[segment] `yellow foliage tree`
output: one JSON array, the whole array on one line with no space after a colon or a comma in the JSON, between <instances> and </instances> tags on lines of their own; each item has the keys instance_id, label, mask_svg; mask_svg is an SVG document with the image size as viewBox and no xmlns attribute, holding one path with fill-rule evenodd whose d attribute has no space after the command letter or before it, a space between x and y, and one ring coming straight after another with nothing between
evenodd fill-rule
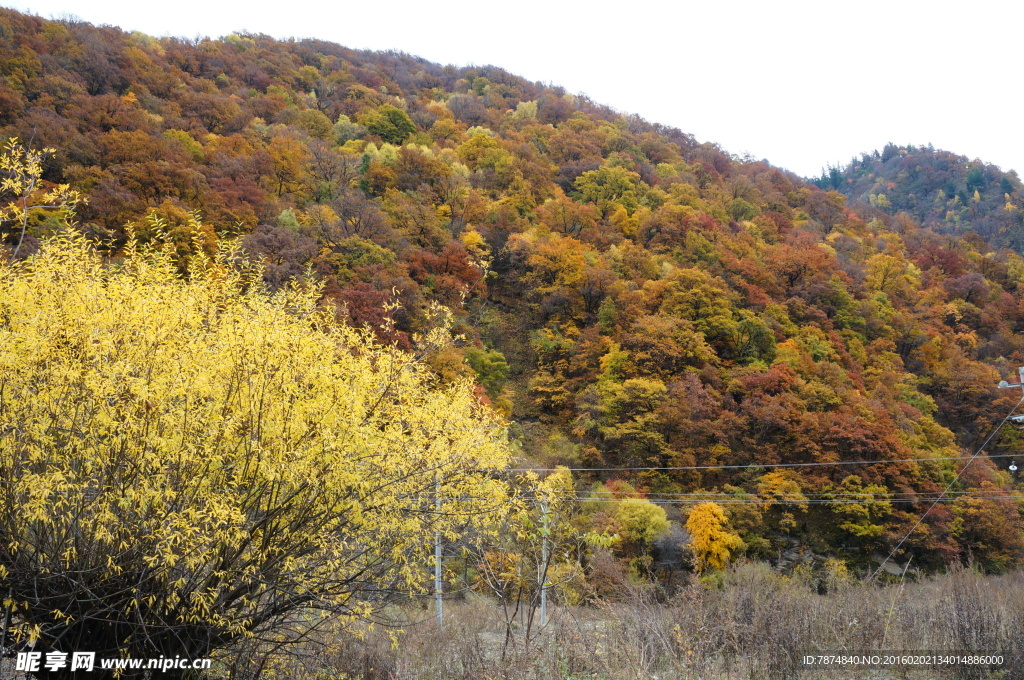
<instances>
[{"instance_id":1,"label":"yellow foliage tree","mask_svg":"<svg viewBox=\"0 0 1024 680\"><path fill-rule=\"evenodd\" d=\"M559 467L542 480L529 471L517 480L518 494L508 502L502 522L492 533L494 539L489 542L479 560L480 581L477 586L495 597L505 619L506 631L505 646L514 643L514 628L519 627L524 642L528 644L535 629L536 617L543 600L579 603L585 595L585 579L582 564L588 545L605 538L590 532L585 533L579 530L577 521L579 510L572 473L566 467Z\"/></svg>"},{"instance_id":2,"label":"yellow foliage tree","mask_svg":"<svg viewBox=\"0 0 1024 680\"><path fill-rule=\"evenodd\" d=\"M769 510L778 504L783 503L795 507L804 512L808 510L808 500L803 493L796 474L789 471L780 471L776 470L764 474L758 482L757 491L764 509ZM778 528L788 532L797 526L794 514L788 511L782 511L778 519Z\"/></svg>"},{"instance_id":3,"label":"yellow foliage tree","mask_svg":"<svg viewBox=\"0 0 1024 680\"><path fill-rule=\"evenodd\" d=\"M730 558L733 551L744 546L741 538L728 530L728 520L721 506L711 501L694 506L688 517L685 526L691 537L690 547L693 553L697 572L704 572L707 568L722 569Z\"/></svg>"},{"instance_id":4,"label":"yellow foliage tree","mask_svg":"<svg viewBox=\"0 0 1024 680\"><path fill-rule=\"evenodd\" d=\"M23 244L31 219L41 213L56 213L58 220L67 217L74 209L76 205L86 200L78 193L65 184L53 186L47 190L40 190L40 179L43 173L43 159L56 150L49 148L38 150L26 149L17 138L9 138L0 151L0 194L6 203L0 202L0 225L10 225L12 240L16 239L12 255L17 256Z\"/></svg>"},{"instance_id":5,"label":"yellow foliage tree","mask_svg":"<svg viewBox=\"0 0 1024 680\"><path fill-rule=\"evenodd\" d=\"M500 422L473 398L469 381L443 388L416 358L342 325L316 304L319 291L297 285L271 295L259 287L260 271L233 264L238 254L224 249L212 258L197 253L183 278L169 252L145 251L131 244L116 265L105 265L85 239L73 235L50 241L29 260L0 266L0 580L19 635L36 639L36 650L91 650L102 656L204 656L241 638L283 643L329 615L352 622L376 612L387 594L423 587L435 529L454 540L504 504L504 487L489 472L506 467L510 455ZM446 330L421 339L422 346L444 343Z\"/></svg>"},{"instance_id":6,"label":"yellow foliage tree","mask_svg":"<svg viewBox=\"0 0 1024 680\"><path fill-rule=\"evenodd\" d=\"M836 489L830 485L824 489L823 497L832 511L841 521L839 527L858 539L877 539L885 533L885 525L880 521L892 513L891 496L885 486L876 484L864 485L861 478L856 475L848 475Z\"/></svg>"},{"instance_id":7,"label":"yellow foliage tree","mask_svg":"<svg viewBox=\"0 0 1024 680\"><path fill-rule=\"evenodd\" d=\"M615 516L622 529L625 539L633 543L640 551L645 552L650 549L656 539L669 529L669 523L666 512L661 506L644 499L623 499L618 501L615 507Z\"/></svg>"}]
</instances>

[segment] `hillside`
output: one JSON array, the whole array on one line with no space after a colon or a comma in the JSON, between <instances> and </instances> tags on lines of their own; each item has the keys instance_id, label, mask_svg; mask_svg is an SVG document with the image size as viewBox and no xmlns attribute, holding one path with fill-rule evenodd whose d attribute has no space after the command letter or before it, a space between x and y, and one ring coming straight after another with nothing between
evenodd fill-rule
<instances>
[{"instance_id":1,"label":"hillside","mask_svg":"<svg viewBox=\"0 0 1024 680\"><path fill-rule=\"evenodd\" d=\"M1020 253L1024 246L1024 218L1019 210L1024 200L1021 182L1015 171L1005 172L993 165L932 147L897 146L890 143L881 151L863 155L843 168L831 168L814 182L821 188L838 190L850 198L851 204L866 210L870 207L889 215L905 212L921 224L939 232L962 236L978 234L992 245L1011 248Z\"/></svg>"},{"instance_id":2,"label":"hillside","mask_svg":"<svg viewBox=\"0 0 1024 680\"><path fill-rule=\"evenodd\" d=\"M231 35L219 40L160 39L72 21L53 22L0 9L0 136L55 149L43 179L72 186L89 198L77 213L81 228L116 258L132 233L141 241L169 240L183 260L223 238L239 236L248 254L263 258L269 287L309 274L324 284L324 300L353 325L372 327L380 339L410 348L435 322L429 303L436 300L454 311L464 342L428 356L440 381L473 374L481 398L506 414L525 467L571 466L581 494L608 501L653 499L681 524L697 500L717 500L726 511L734 554L777 561L793 544L867 570L897 544L1017 399L994 385L1024 364L1024 266L1019 206L1024 204L1018 178L941 153L889 149L811 184L768 164L734 158L717 146L491 67L442 67L405 54L356 51L321 41L279 41L263 35ZM962 559L1002 572L1024 557L1019 486L1006 470L1009 457L975 460L900 550L900 559L931 570ZM684 567L666 523L645 534L620 505L593 502L574 520L582 528L620 537L613 555L643 578ZM1021 435L1007 426L985 452L993 456L1016 454ZM60 227L40 212L19 256ZM20 235L6 224L3 242L13 247ZM201 230L189 226L193 210L201 217Z\"/></svg>"}]
</instances>

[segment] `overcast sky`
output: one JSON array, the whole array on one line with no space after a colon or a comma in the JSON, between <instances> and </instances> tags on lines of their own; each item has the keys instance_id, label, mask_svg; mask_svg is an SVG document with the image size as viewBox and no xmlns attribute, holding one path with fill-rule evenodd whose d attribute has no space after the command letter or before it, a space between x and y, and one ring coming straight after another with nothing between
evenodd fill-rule
<instances>
[{"instance_id":1,"label":"overcast sky","mask_svg":"<svg viewBox=\"0 0 1024 680\"><path fill-rule=\"evenodd\" d=\"M253 1L242 4L189 0L153 4L134 0L0 0L1 5L48 17L74 15L93 24L109 24L158 36L219 36L242 31L297 38L316 37L355 48L396 49L441 63L496 65L532 80L559 85L616 109L679 128L736 154L749 154L805 176L891 143L932 145L1010 169L1024 170L1024 137L1019 130L1024 92L1018 76L1024 3L982 1L968 5L897 0L838 3L799 0L655 3L642 1L608 3L552 0L518 0L514 2L424 1L302 3Z\"/></svg>"}]
</instances>

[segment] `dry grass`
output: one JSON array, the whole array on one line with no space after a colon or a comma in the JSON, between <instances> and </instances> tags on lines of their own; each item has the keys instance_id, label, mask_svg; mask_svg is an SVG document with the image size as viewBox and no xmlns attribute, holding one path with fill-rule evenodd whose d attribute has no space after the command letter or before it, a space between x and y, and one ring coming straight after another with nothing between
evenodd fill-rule
<instances>
[{"instance_id":1,"label":"dry grass","mask_svg":"<svg viewBox=\"0 0 1024 680\"><path fill-rule=\"evenodd\" d=\"M1006 680L1024 679L1024 653L1018 650L1024 627L1024 572L988 577L963 568L922 582L887 586L833 580L826 594L812 578L783 578L764 564L744 563L731 568L715 586L692 582L665 601L653 587L622 585L620 598L584 608L553 607L549 625L526 636L525 620L505 621L500 608L476 594L446 605L445 625L439 628L426 610L411 607L397 612L408 620L401 631L380 627L365 629L360 637L323 628L315 638L281 650L262 669L237 657L209 677L239 680L651 680L755 680L839 678L869 678L873 680L999 678ZM825 670L799 669L799 656L817 652L860 653L879 651L910 651L1002 653L1008 663L994 672L964 668L912 670L891 667L858 672L838 667ZM0 676L12 677L7 659Z\"/></svg>"},{"instance_id":2,"label":"dry grass","mask_svg":"<svg viewBox=\"0 0 1024 680\"><path fill-rule=\"evenodd\" d=\"M883 587L859 582L833 582L828 593L819 594L820 584L807 579L781 577L764 564L747 563L732 567L715 587L695 582L680 589L672 599L660 600L652 587L626 586L620 599L580 608L555 607L549 625L527 638L520 623L512 621L511 636L499 609L480 596L447 605L444 627L439 629L424 610L416 610L422 621L408 625L398 636L382 628L371 630L360 641L349 636L329 635L294 662L274 673L273 680L361 678L367 680L506 680L636 680L653 678L674 680L864 678L1024 678L1024 657L1017 651L1024 628L1024 572L988 577L963 568L922 582ZM798 656L816 652L852 653L878 651L956 651L1003 654L1009 663L1001 671L876 669L867 673L835 668L824 671L800 670Z\"/></svg>"}]
</instances>

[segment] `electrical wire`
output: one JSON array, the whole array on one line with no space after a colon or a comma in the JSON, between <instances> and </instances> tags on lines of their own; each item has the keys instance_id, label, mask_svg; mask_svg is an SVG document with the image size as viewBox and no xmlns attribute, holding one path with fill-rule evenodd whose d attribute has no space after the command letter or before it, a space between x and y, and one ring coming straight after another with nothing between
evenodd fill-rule
<instances>
[{"instance_id":1,"label":"electrical wire","mask_svg":"<svg viewBox=\"0 0 1024 680\"><path fill-rule=\"evenodd\" d=\"M1022 500L1013 492L1004 492L999 494L942 497L937 495L919 498L869 499L808 499L803 501L792 499L744 499L736 498L730 499L709 497L688 499L658 498L633 499L629 498L561 498L556 500L567 503L590 504L622 504L640 500L659 505L673 505L710 502L725 506L740 506L747 505L763 507L775 505L800 506L815 505L826 505L856 502L871 503L903 503L912 504L931 501L936 502L982 501L1009 499ZM527 502L538 502L542 500L553 500L549 497L520 497L519 500Z\"/></svg>"},{"instance_id":2,"label":"electrical wire","mask_svg":"<svg viewBox=\"0 0 1024 680\"><path fill-rule=\"evenodd\" d=\"M658 471L690 471L763 468L782 468L869 465L891 463L923 462L973 460L974 456L892 459L865 461L842 461L791 463L771 463L720 465L645 467L597 468L579 468L567 467L545 468L512 468L502 471L511 473L520 472L554 472L562 470L573 472L635 472ZM991 458L1015 458L1020 456L1012 454L996 454L987 456Z\"/></svg>"},{"instance_id":3,"label":"electrical wire","mask_svg":"<svg viewBox=\"0 0 1024 680\"><path fill-rule=\"evenodd\" d=\"M671 498L686 498L690 497L703 498L710 498L714 497L742 499L748 497L776 501L780 501L798 495L804 498L821 497L827 499L871 500L876 499L884 500L899 496L912 497L933 497L941 492L937 491L893 492L888 491L875 493L839 492L809 493L797 492L789 494L774 494L759 496L755 493L743 490L743 495L721 491L687 492L651 492L640 491L618 492L607 490L613 497L632 498L654 497ZM551 497L579 497L580 493L564 492L552 492ZM957 494L977 494L979 489L965 489L965 490L949 492L948 497ZM986 490L985 493L1009 493L1002 490Z\"/></svg>"}]
</instances>

